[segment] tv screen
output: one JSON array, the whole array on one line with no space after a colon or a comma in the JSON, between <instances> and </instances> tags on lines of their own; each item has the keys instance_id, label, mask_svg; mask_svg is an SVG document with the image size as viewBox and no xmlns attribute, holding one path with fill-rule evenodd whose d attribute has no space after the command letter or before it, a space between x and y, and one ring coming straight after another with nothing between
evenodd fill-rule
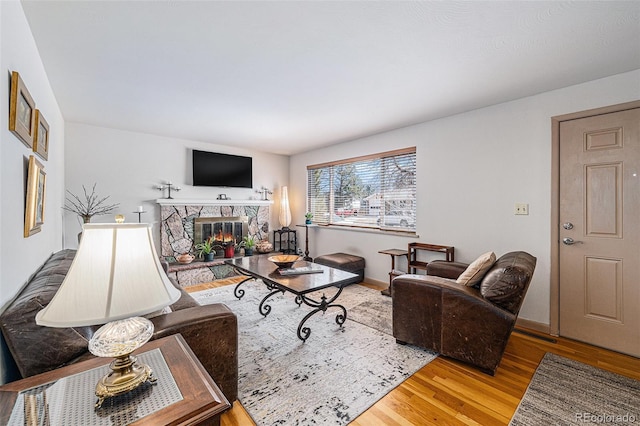
<instances>
[{"instance_id":1,"label":"tv screen","mask_svg":"<svg viewBox=\"0 0 640 426\"><path fill-rule=\"evenodd\" d=\"M249 157L202 151L193 150L193 182L194 186L206 186L229 187L252 188L252 158Z\"/></svg>"}]
</instances>

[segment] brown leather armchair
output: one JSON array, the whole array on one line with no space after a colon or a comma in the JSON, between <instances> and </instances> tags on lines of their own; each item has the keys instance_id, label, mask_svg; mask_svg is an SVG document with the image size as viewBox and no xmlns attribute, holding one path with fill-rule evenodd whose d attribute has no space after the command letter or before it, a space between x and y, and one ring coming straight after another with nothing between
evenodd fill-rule
<instances>
[{"instance_id":1,"label":"brown leather armchair","mask_svg":"<svg viewBox=\"0 0 640 426\"><path fill-rule=\"evenodd\" d=\"M437 261L431 262L427 268L427 275L401 275L393 280L393 333L398 343L415 345L475 366L487 374L493 375L501 359L535 269L536 258L522 251L508 253L500 257L484 276L477 287L468 287L454 281L468 266L462 263Z\"/></svg>"}]
</instances>

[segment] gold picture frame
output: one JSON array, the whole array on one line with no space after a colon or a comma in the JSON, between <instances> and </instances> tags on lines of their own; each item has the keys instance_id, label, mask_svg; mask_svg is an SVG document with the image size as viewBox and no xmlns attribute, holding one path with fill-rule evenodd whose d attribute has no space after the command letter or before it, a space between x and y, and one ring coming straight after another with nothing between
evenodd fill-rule
<instances>
[{"instance_id":1,"label":"gold picture frame","mask_svg":"<svg viewBox=\"0 0 640 426\"><path fill-rule=\"evenodd\" d=\"M44 222L44 214L46 194L46 174L41 163L36 159L34 155L30 155L29 157L26 198L24 236L26 238L41 231L41 227Z\"/></svg>"},{"instance_id":2,"label":"gold picture frame","mask_svg":"<svg viewBox=\"0 0 640 426\"><path fill-rule=\"evenodd\" d=\"M18 72L13 70L11 80L10 102L9 123L9 130L15 134L18 138L30 148L33 148L33 141L35 122L35 102L28 91Z\"/></svg>"},{"instance_id":3,"label":"gold picture frame","mask_svg":"<svg viewBox=\"0 0 640 426\"><path fill-rule=\"evenodd\" d=\"M47 122L44 118L41 111L37 108L35 111L35 125L33 143L33 151L40 156L43 160L48 160L49 142L49 126Z\"/></svg>"}]
</instances>

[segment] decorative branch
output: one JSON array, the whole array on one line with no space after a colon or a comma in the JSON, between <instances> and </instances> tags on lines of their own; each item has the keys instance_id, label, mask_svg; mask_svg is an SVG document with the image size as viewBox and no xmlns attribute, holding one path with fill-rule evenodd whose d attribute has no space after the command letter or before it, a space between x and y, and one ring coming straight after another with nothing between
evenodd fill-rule
<instances>
[{"instance_id":1,"label":"decorative branch","mask_svg":"<svg viewBox=\"0 0 640 426\"><path fill-rule=\"evenodd\" d=\"M109 197L109 196L99 198L95 192L96 183L94 183L90 195L87 191L85 185L82 186L84 194L84 201L79 197L68 190L66 191L69 195L66 199L63 209L81 216L86 223L92 216L99 215L104 215L109 213L116 209L119 205L118 203L114 204L104 204Z\"/></svg>"}]
</instances>

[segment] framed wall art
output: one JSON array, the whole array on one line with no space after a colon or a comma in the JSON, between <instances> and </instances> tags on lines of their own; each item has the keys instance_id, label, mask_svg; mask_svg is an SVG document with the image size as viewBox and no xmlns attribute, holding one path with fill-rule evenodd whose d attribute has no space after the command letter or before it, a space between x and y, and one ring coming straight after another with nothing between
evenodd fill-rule
<instances>
[{"instance_id":1,"label":"framed wall art","mask_svg":"<svg viewBox=\"0 0 640 426\"><path fill-rule=\"evenodd\" d=\"M9 130L13 132L19 139L29 147L33 147L33 140L35 124L35 103L28 91L18 72L13 70L11 80L10 102L9 123Z\"/></svg>"},{"instance_id":2,"label":"framed wall art","mask_svg":"<svg viewBox=\"0 0 640 426\"><path fill-rule=\"evenodd\" d=\"M40 231L44 221L45 198L46 192L46 174L43 169L43 165L36 159L34 155L29 155L26 197L24 237L26 238Z\"/></svg>"},{"instance_id":3,"label":"framed wall art","mask_svg":"<svg viewBox=\"0 0 640 426\"><path fill-rule=\"evenodd\" d=\"M49 142L49 126L47 122L44 118L41 111L37 108L35 111L35 128L33 142L33 151L40 156L43 160L48 160Z\"/></svg>"}]
</instances>

